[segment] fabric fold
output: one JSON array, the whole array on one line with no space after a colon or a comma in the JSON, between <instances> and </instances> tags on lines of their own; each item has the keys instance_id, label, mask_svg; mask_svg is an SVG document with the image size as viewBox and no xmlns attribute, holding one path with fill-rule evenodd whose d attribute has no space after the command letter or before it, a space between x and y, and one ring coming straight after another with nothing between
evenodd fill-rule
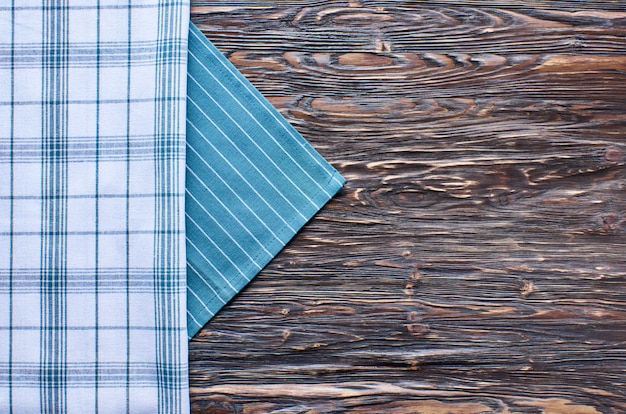
<instances>
[{"instance_id":1,"label":"fabric fold","mask_svg":"<svg viewBox=\"0 0 626 414\"><path fill-rule=\"evenodd\" d=\"M138 1L112 0L103 2L21 1L0 7L0 177L0 302L0 413L184 413L189 411L186 321L186 271L184 225L184 188L187 43L189 7L186 1Z\"/></svg>"},{"instance_id":2,"label":"fabric fold","mask_svg":"<svg viewBox=\"0 0 626 414\"><path fill-rule=\"evenodd\" d=\"M192 23L189 35L187 115L186 216L188 303L188 333L190 338L251 280L285 245L298 231L344 184L345 180L284 118Z\"/></svg>"}]
</instances>

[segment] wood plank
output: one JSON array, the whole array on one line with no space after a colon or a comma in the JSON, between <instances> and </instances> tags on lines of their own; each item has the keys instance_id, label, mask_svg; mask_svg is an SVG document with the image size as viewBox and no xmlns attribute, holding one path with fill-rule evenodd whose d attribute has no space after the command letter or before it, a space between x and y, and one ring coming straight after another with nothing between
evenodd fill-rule
<instances>
[{"instance_id":1,"label":"wood plank","mask_svg":"<svg viewBox=\"0 0 626 414\"><path fill-rule=\"evenodd\" d=\"M192 401L195 412L260 412L521 413L626 413L626 11L623 2L599 1L434 2L363 1L335 2L293 0L285 1L195 1L192 18L321 153L349 179L344 189L244 291L190 343Z\"/></svg>"}]
</instances>

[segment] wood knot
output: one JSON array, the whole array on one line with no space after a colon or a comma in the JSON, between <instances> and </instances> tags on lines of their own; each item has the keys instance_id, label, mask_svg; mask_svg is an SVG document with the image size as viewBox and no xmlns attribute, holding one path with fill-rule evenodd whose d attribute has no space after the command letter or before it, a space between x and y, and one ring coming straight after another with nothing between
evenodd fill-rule
<instances>
[{"instance_id":1,"label":"wood knot","mask_svg":"<svg viewBox=\"0 0 626 414\"><path fill-rule=\"evenodd\" d=\"M377 39L376 42L376 52L382 53L391 52L392 48L391 43L385 40L381 39Z\"/></svg>"},{"instance_id":2,"label":"wood knot","mask_svg":"<svg viewBox=\"0 0 626 414\"><path fill-rule=\"evenodd\" d=\"M422 277L421 273L419 271L419 267L417 266L415 266L410 276L410 279L415 282L419 281Z\"/></svg>"},{"instance_id":3,"label":"wood knot","mask_svg":"<svg viewBox=\"0 0 626 414\"><path fill-rule=\"evenodd\" d=\"M421 278L421 274L420 274L417 266L415 266L409 277L408 281L405 285L404 293L408 296L412 296L414 293L414 289L418 282Z\"/></svg>"},{"instance_id":4,"label":"wood knot","mask_svg":"<svg viewBox=\"0 0 626 414\"><path fill-rule=\"evenodd\" d=\"M528 280L524 280L522 286L520 290L521 294L523 297L527 297L532 294L535 290L535 287L533 282Z\"/></svg>"},{"instance_id":5,"label":"wood knot","mask_svg":"<svg viewBox=\"0 0 626 414\"><path fill-rule=\"evenodd\" d=\"M283 330L282 335L283 341L286 341L291 335L291 331L287 330Z\"/></svg>"},{"instance_id":6,"label":"wood knot","mask_svg":"<svg viewBox=\"0 0 626 414\"><path fill-rule=\"evenodd\" d=\"M414 311L410 312L407 318L407 320L411 322L415 322L420 320L422 319L419 313Z\"/></svg>"},{"instance_id":7,"label":"wood knot","mask_svg":"<svg viewBox=\"0 0 626 414\"><path fill-rule=\"evenodd\" d=\"M622 153L620 149L616 147L608 147L605 153L605 159L610 162L618 162L622 157Z\"/></svg>"},{"instance_id":8,"label":"wood knot","mask_svg":"<svg viewBox=\"0 0 626 414\"><path fill-rule=\"evenodd\" d=\"M616 228L619 224L619 218L617 214L612 213L606 215L602 217L602 229L605 231L612 231L616 229Z\"/></svg>"}]
</instances>

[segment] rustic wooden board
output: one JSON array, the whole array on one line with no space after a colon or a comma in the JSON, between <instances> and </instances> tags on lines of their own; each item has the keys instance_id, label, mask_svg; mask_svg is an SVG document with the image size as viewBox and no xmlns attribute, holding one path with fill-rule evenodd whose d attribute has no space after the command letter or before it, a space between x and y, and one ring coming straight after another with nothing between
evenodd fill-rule
<instances>
[{"instance_id":1,"label":"rustic wooden board","mask_svg":"<svg viewBox=\"0 0 626 414\"><path fill-rule=\"evenodd\" d=\"M304 1L198 1L193 2L192 18L230 59L349 180L344 189L229 306L190 343L192 404L196 413L380 413L626 413L626 4L622 1Z\"/></svg>"}]
</instances>

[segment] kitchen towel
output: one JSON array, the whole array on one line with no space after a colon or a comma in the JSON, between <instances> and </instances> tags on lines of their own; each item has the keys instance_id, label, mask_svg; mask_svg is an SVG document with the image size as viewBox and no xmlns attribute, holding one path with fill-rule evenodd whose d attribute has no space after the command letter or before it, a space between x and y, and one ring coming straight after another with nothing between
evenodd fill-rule
<instances>
[{"instance_id":1,"label":"kitchen towel","mask_svg":"<svg viewBox=\"0 0 626 414\"><path fill-rule=\"evenodd\" d=\"M186 216L188 303L188 331L190 338L226 303L250 281L282 248L311 217L339 190L345 181L282 116L205 37L192 23L189 34L187 132Z\"/></svg>"},{"instance_id":2,"label":"kitchen towel","mask_svg":"<svg viewBox=\"0 0 626 414\"><path fill-rule=\"evenodd\" d=\"M186 315L186 274L184 216L186 72L189 7L186 1L128 0L14 0L0 5L0 413L183 413L189 411Z\"/></svg>"},{"instance_id":3,"label":"kitchen towel","mask_svg":"<svg viewBox=\"0 0 626 414\"><path fill-rule=\"evenodd\" d=\"M0 6L0 175L0 255L0 412L98 412L177 413L189 410L187 378L187 335L192 336L278 253L288 240L336 193L345 181L189 21L187 2L102 0L98 2L22 1ZM187 141L185 167L185 113ZM187 73L190 85L185 96ZM187 233L185 254L185 217Z\"/></svg>"}]
</instances>

